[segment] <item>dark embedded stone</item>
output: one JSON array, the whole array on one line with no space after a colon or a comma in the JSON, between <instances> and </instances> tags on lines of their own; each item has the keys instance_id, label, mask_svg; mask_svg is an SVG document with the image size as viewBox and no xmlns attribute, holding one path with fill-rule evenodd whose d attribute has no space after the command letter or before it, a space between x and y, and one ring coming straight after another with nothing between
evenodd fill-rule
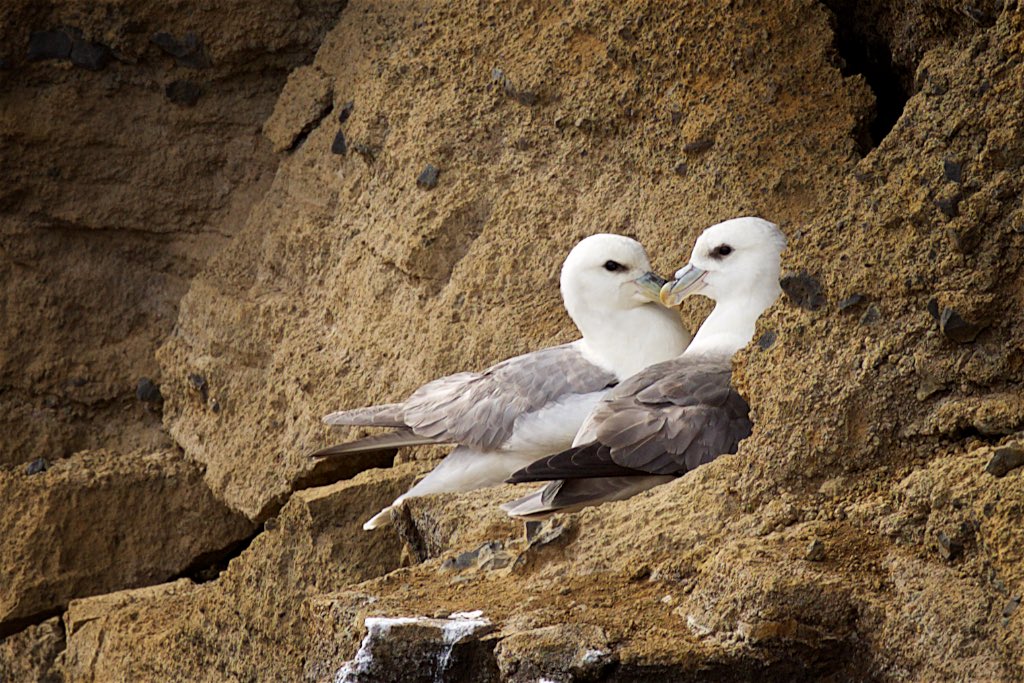
<instances>
[{"instance_id":1,"label":"dark embedded stone","mask_svg":"<svg viewBox=\"0 0 1024 683\"><path fill-rule=\"evenodd\" d=\"M339 130L336 135L331 145L330 150L333 154L342 155L347 154L347 145L343 131Z\"/></svg>"},{"instance_id":2,"label":"dark embedded stone","mask_svg":"<svg viewBox=\"0 0 1024 683\"><path fill-rule=\"evenodd\" d=\"M221 412L221 405L217 399L213 399L210 403L210 408L213 413L218 414Z\"/></svg>"},{"instance_id":3,"label":"dark embedded stone","mask_svg":"<svg viewBox=\"0 0 1024 683\"><path fill-rule=\"evenodd\" d=\"M1002 617L1007 618L1011 617L1015 613L1019 607L1022 599L1021 595L1015 595L1008 600L1002 611Z\"/></svg>"},{"instance_id":4,"label":"dark embedded stone","mask_svg":"<svg viewBox=\"0 0 1024 683\"><path fill-rule=\"evenodd\" d=\"M860 324L869 325L878 321L881 317L881 313L873 303L865 311L860 320Z\"/></svg>"},{"instance_id":5,"label":"dark embedded stone","mask_svg":"<svg viewBox=\"0 0 1024 683\"><path fill-rule=\"evenodd\" d=\"M208 68L211 64L201 40L196 34L188 32L179 40L169 33L161 32L153 35L150 40L167 54L173 57L178 65L195 69Z\"/></svg>"},{"instance_id":6,"label":"dark embedded stone","mask_svg":"<svg viewBox=\"0 0 1024 683\"><path fill-rule=\"evenodd\" d=\"M685 176L688 171L688 166L686 162L680 162L675 165L673 170L677 175L681 176Z\"/></svg>"},{"instance_id":7,"label":"dark embedded stone","mask_svg":"<svg viewBox=\"0 0 1024 683\"><path fill-rule=\"evenodd\" d=\"M679 110L672 110L670 113L670 120L673 125L678 125L682 120L682 112Z\"/></svg>"},{"instance_id":8,"label":"dark embedded stone","mask_svg":"<svg viewBox=\"0 0 1024 683\"><path fill-rule=\"evenodd\" d=\"M619 37L625 41L630 42L636 41L637 37L633 30L629 27L624 27L618 31Z\"/></svg>"},{"instance_id":9,"label":"dark embedded stone","mask_svg":"<svg viewBox=\"0 0 1024 683\"><path fill-rule=\"evenodd\" d=\"M28 61L38 61L50 59L65 59L70 56L72 48L72 38L62 31L44 31L42 32L34 32L30 35L27 55Z\"/></svg>"},{"instance_id":10,"label":"dark embedded stone","mask_svg":"<svg viewBox=\"0 0 1024 683\"><path fill-rule=\"evenodd\" d=\"M338 122L343 124L347 121L354 109L354 101L349 101L342 106L339 112L338 118Z\"/></svg>"},{"instance_id":11,"label":"dark embedded stone","mask_svg":"<svg viewBox=\"0 0 1024 683\"><path fill-rule=\"evenodd\" d=\"M472 567L475 563L478 555L478 550L464 552L454 557L447 558L440 566L440 570L444 572L459 571Z\"/></svg>"},{"instance_id":12,"label":"dark embedded stone","mask_svg":"<svg viewBox=\"0 0 1024 683\"><path fill-rule=\"evenodd\" d=\"M940 316L940 310L938 301L934 297L928 301L927 306L927 310L932 317L937 321L939 320Z\"/></svg>"},{"instance_id":13,"label":"dark embedded stone","mask_svg":"<svg viewBox=\"0 0 1024 683\"><path fill-rule=\"evenodd\" d=\"M818 538L812 540L807 549L804 559L810 562L822 562L825 558L825 544Z\"/></svg>"},{"instance_id":14,"label":"dark embedded stone","mask_svg":"<svg viewBox=\"0 0 1024 683\"><path fill-rule=\"evenodd\" d=\"M935 205L938 207L942 214L949 218L954 218L959 215L959 205L962 200L962 196L958 193L950 197L946 197L934 200Z\"/></svg>"},{"instance_id":15,"label":"dark embedded stone","mask_svg":"<svg viewBox=\"0 0 1024 683\"><path fill-rule=\"evenodd\" d=\"M814 311L819 310L826 302L820 283L813 277L805 271L801 271L798 275L785 275L780 281L780 286L794 304L807 310Z\"/></svg>"},{"instance_id":16,"label":"dark embedded stone","mask_svg":"<svg viewBox=\"0 0 1024 683\"><path fill-rule=\"evenodd\" d=\"M514 96L514 99L521 104L528 106L533 106L539 101L539 97L534 93L530 91L517 91Z\"/></svg>"},{"instance_id":17,"label":"dark embedded stone","mask_svg":"<svg viewBox=\"0 0 1024 683\"><path fill-rule=\"evenodd\" d=\"M841 312L856 306L864 301L864 296L858 293L855 293L845 298L838 303L838 310Z\"/></svg>"},{"instance_id":18,"label":"dark embedded stone","mask_svg":"<svg viewBox=\"0 0 1024 683\"><path fill-rule=\"evenodd\" d=\"M428 163L424 169L419 175L416 181L417 185L426 189L431 189L437 186L439 174L439 169L433 165Z\"/></svg>"},{"instance_id":19,"label":"dark embedded stone","mask_svg":"<svg viewBox=\"0 0 1024 683\"><path fill-rule=\"evenodd\" d=\"M188 376L189 382L193 390L198 392L204 404L208 399L208 393L209 389L206 378L202 375L197 373L193 373Z\"/></svg>"},{"instance_id":20,"label":"dark embedded stone","mask_svg":"<svg viewBox=\"0 0 1024 683\"><path fill-rule=\"evenodd\" d=\"M997 448L994 452L992 457L986 466L986 471L996 477L1001 478L1011 471L1024 465L1024 449L1016 442L1011 442L1010 444Z\"/></svg>"},{"instance_id":21,"label":"dark embedded stone","mask_svg":"<svg viewBox=\"0 0 1024 683\"><path fill-rule=\"evenodd\" d=\"M946 159L943 163L943 170L945 178L949 181L959 183L962 181L962 164L952 159Z\"/></svg>"},{"instance_id":22,"label":"dark embedded stone","mask_svg":"<svg viewBox=\"0 0 1024 683\"><path fill-rule=\"evenodd\" d=\"M135 394L137 399L142 402L154 404L163 402L163 398L158 385L148 378L143 377L138 380Z\"/></svg>"},{"instance_id":23,"label":"dark embedded stone","mask_svg":"<svg viewBox=\"0 0 1024 683\"><path fill-rule=\"evenodd\" d=\"M959 541L952 539L943 531L938 531L936 535L937 545L938 550L941 556L948 561L955 559L963 552L963 546Z\"/></svg>"},{"instance_id":24,"label":"dark embedded stone","mask_svg":"<svg viewBox=\"0 0 1024 683\"><path fill-rule=\"evenodd\" d=\"M777 339L777 333L770 330L763 333L757 342L758 346L761 350L767 350L774 344Z\"/></svg>"},{"instance_id":25,"label":"dark embedded stone","mask_svg":"<svg viewBox=\"0 0 1024 683\"><path fill-rule=\"evenodd\" d=\"M26 474L30 476L38 474L48 469L48 462L43 458L38 458L28 463L26 470Z\"/></svg>"},{"instance_id":26,"label":"dark embedded stone","mask_svg":"<svg viewBox=\"0 0 1024 683\"><path fill-rule=\"evenodd\" d=\"M187 80L177 80L168 84L165 88L165 94L170 101L176 104L188 107L194 106L202 96L204 91L201 85L195 82Z\"/></svg>"},{"instance_id":27,"label":"dark embedded stone","mask_svg":"<svg viewBox=\"0 0 1024 683\"><path fill-rule=\"evenodd\" d=\"M965 320L954 310L949 308L942 309L939 319L939 323L942 333L948 338L959 343L970 343L975 339L981 330L981 326L970 323Z\"/></svg>"},{"instance_id":28,"label":"dark embedded stone","mask_svg":"<svg viewBox=\"0 0 1024 683\"><path fill-rule=\"evenodd\" d=\"M709 150L714 144L714 140L703 139L694 141L684 144L683 149L682 147L684 153L700 153Z\"/></svg>"},{"instance_id":29,"label":"dark embedded stone","mask_svg":"<svg viewBox=\"0 0 1024 683\"><path fill-rule=\"evenodd\" d=\"M112 54L109 48L103 44L89 42L81 39L76 39L73 43L70 55L71 62L76 66L94 71L100 71L105 68L112 58Z\"/></svg>"}]
</instances>

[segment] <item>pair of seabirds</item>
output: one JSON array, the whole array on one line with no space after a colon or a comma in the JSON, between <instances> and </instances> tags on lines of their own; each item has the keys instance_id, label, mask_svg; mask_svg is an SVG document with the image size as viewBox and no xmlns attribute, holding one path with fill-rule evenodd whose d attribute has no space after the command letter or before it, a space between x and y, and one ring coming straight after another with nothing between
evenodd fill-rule
<instances>
[{"instance_id":1,"label":"pair of seabirds","mask_svg":"<svg viewBox=\"0 0 1024 683\"><path fill-rule=\"evenodd\" d=\"M351 453L422 444L458 444L434 470L363 525L368 530L390 523L393 509L406 498L442 492L466 491L503 483L548 482L543 488L502 506L510 516L530 520L630 496L670 480L722 454L733 453L752 428L745 400L731 387L731 357L752 340L756 320L779 296L780 257L786 240L776 225L759 218L745 216L708 227L694 244L689 263L667 284L651 271L648 257L639 242L622 236L599 234L583 239L568 255L561 270L560 287L566 309L583 337L577 341L511 358L481 372L460 372L425 384L403 402L337 412L323 418L328 425L387 427L391 431L323 449L311 457L333 457ZM673 307L692 294L706 295L717 303L692 340Z\"/></svg>"}]
</instances>

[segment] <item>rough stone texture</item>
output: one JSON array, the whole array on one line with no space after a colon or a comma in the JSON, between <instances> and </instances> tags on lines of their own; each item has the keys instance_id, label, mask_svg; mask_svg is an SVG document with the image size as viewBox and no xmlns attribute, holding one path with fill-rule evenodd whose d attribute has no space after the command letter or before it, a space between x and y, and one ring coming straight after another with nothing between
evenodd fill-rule
<instances>
[{"instance_id":1,"label":"rough stone texture","mask_svg":"<svg viewBox=\"0 0 1024 683\"><path fill-rule=\"evenodd\" d=\"M392 534L367 534L360 529L367 510L380 508L411 484L413 477L425 470L421 464L409 464L394 469L373 471L334 485L298 492L253 542L216 581L194 586L184 582L74 602L66 615L69 637L66 664L67 675L75 681L145 680L152 681L300 680L306 647L303 602L308 595L339 589L394 570L401 564L401 545Z\"/></svg>"},{"instance_id":2,"label":"rough stone texture","mask_svg":"<svg viewBox=\"0 0 1024 683\"><path fill-rule=\"evenodd\" d=\"M277 101L275 108L263 127L263 133L273 146L275 152L282 152L292 148L327 115L332 107L332 97L331 82L316 66L304 66L296 69L291 73Z\"/></svg>"},{"instance_id":3,"label":"rough stone texture","mask_svg":"<svg viewBox=\"0 0 1024 683\"><path fill-rule=\"evenodd\" d=\"M83 449L151 450L168 445L157 413L136 405L131 395L139 377L162 378L153 352L172 330L181 297L202 265L242 227L251 207L269 185L277 160L260 132L290 69L309 57L344 3L326 1L269 3L258 7L238 1L210 4L191 1L171 6L154 0L41 3L34 0L8 0L0 10L0 130L4 175L0 193L0 421L0 464L24 463L42 454L53 460ZM75 35L85 63L99 66L90 53L110 49L114 58L100 72L74 67L66 60L30 61L30 34ZM191 31L198 36L212 65L199 71L179 66L150 40L161 31L180 38ZM191 108L175 105L165 97L166 87L187 78L205 93Z\"/></svg>"},{"instance_id":4,"label":"rough stone texture","mask_svg":"<svg viewBox=\"0 0 1024 683\"><path fill-rule=\"evenodd\" d=\"M104 451L80 453L60 461L46 471L30 476L20 471L0 471L0 558L0 586L0 629L7 631L12 622L61 609L73 598L161 582L185 570L203 554L221 550L251 533L251 523L216 500L205 485L200 468L174 451L124 457Z\"/></svg>"},{"instance_id":5,"label":"rough stone texture","mask_svg":"<svg viewBox=\"0 0 1024 683\"><path fill-rule=\"evenodd\" d=\"M556 672L618 680L1024 680L1020 596L1024 589L1024 475L1019 468L994 478L985 466L1024 429L1024 309L1019 284L1024 257L1024 19L1017 3L858 3L853 20L836 21L851 3L780 2L396 3L351 2L281 103L245 78L182 67L173 76L255 93L240 159L270 159L270 144L250 137L277 111L266 134L287 143L271 184L265 173L240 176L234 222L206 205L207 190L126 196L121 211L151 213L158 224L232 225L191 253L193 269L153 291L171 292L167 323L157 360L139 364L161 386L166 433L204 468L209 487L226 505L269 527L216 581L110 608L71 636L66 659L76 680L327 680L358 651L365 616L429 616L481 608L499 629L480 640L481 681ZM697 234L709 223L749 212L777 220L790 238L784 272L813 276L815 306L800 307L785 297L764 316L753 343L736 361L736 384L751 403L757 426L738 452L634 499L555 519L530 542L494 506L518 493L507 487L461 496L433 496L408 503L398 528L363 534L358 525L410 482L417 463L295 495L274 518L296 484L321 476L303 454L338 437L318 422L328 410L399 398L425 380L574 336L557 298L557 268L574 240L601 229L640 237L663 272L682 265ZM105 216L69 179L66 200L42 157L22 170L62 212ZM328 91L335 111L355 102L343 129L350 155L331 154L339 117L308 115ZM200 36L215 71L240 35L229 21L223 35ZM17 384L4 397L29 416L40 382ZM134 238L94 231L80 241L103 255ZM614 663L608 671L573 670L597 641ZM153 95L179 116L193 117L216 101L211 87L192 109L165 102L162 86ZM21 338L50 313L18 307ZM13 369L34 368L32 350L10 342ZM428 162L444 172L429 193L415 181ZM120 59L98 73L74 70L75 78L109 78L127 68ZM51 280L68 290L67 261L55 260ZM41 363L64 359L45 333ZM201 28L184 21L159 28L179 37ZM696 301L682 311L692 325L709 307ZM68 65L53 59L18 68L60 70ZM941 311L952 311L972 329L944 324ZM141 119L142 137L156 150L163 144ZM70 322L89 349L97 332ZM877 59L849 51L863 38ZM397 530L409 544L402 569ZM125 97L124 112L149 106ZM47 369L40 377L86 377ZM118 47L91 32L82 39ZM30 289L18 301L44 301ZM807 561L815 541L826 551Z\"/></svg>"},{"instance_id":6,"label":"rough stone texture","mask_svg":"<svg viewBox=\"0 0 1024 683\"><path fill-rule=\"evenodd\" d=\"M54 617L37 625L29 626L15 635L0 641L0 681L15 683L21 681L39 683L63 683L64 679L62 670L56 659L65 649L65 635L59 617Z\"/></svg>"},{"instance_id":7,"label":"rough stone texture","mask_svg":"<svg viewBox=\"0 0 1024 683\"><path fill-rule=\"evenodd\" d=\"M329 410L400 397L424 381L452 370L479 367L513 354L572 338L572 328L558 301L557 278L562 259L575 240L598 230L629 232L647 243L663 271L679 266L701 226L744 212L771 216L793 231L823 209L858 159L852 133L869 114L871 97L861 78L842 78L829 62L832 48L825 9L798 3L765 17L749 8L717 24L707 40L739 46L728 60L683 37L708 33L704 11L677 7L595 5L573 9L475 9L462 4L381 8L354 2L325 40L313 66L332 81L336 108L351 100L357 104L345 124L346 141L371 152L338 158L328 152L336 131L329 116L279 168L274 183L237 240L211 260L182 302L176 333L162 348L166 426L190 455L206 465L210 484L225 501L257 519L267 515L308 463L302 454L328 439L318 419ZM679 145L712 133L717 141L681 179L672 171ZM538 92L542 106L524 107L492 79L494 65L518 88ZM205 376L223 411L214 413L188 389L186 377L195 371ZM444 169L444 182L428 193L414 184L426 162ZM617 31L643 21L643 40L625 40ZM309 93L292 93L297 102L315 101L324 86L315 78Z\"/></svg>"}]
</instances>

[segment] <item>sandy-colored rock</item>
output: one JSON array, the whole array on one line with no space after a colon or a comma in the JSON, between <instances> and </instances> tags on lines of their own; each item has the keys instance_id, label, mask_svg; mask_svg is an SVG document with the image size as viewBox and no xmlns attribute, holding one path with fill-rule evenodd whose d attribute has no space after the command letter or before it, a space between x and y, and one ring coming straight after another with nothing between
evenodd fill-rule
<instances>
[{"instance_id":1,"label":"sandy-colored rock","mask_svg":"<svg viewBox=\"0 0 1024 683\"><path fill-rule=\"evenodd\" d=\"M65 679L58 658L65 648L65 636L59 617L54 617L37 625L29 626L15 635L0 641L0 681L15 683L21 681L39 683L63 683Z\"/></svg>"},{"instance_id":2,"label":"sandy-colored rock","mask_svg":"<svg viewBox=\"0 0 1024 683\"><path fill-rule=\"evenodd\" d=\"M201 556L221 550L251 534L252 524L217 501L206 486L200 469L175 451L127 455L98 451L77 454L34 476L18 471L0 471L0 585L0 624L4 625L64 608L71 599L162 582L186 570Z\"/></svg>"},{"instance_id":3,"label":"sandy-colored rock","mask_svg":"<svg viewBox=\"0 0 1024 683\"><path fill-rule=\"evenodd\" d=\"M597 230L629 232L650 246L656 266L668 271L681 264L698 230L715 220L743 213L767 214L792 232L825 206L858 159L854 133L870 110L870 92L859 77L843 78L827 61L832 42L825 10L796 2L765 17L748 8L716 26L713 41L737 45L734 63L684 37L707 34L703 11L609 5L517 11L508 6L480 12L467 4L378 7L352 2L312 64L332 82L336 109L352 100L355 108L343 127L351 152L343 158L329 152L339 123L328 116L282 164L264 201L255 206L242 236L212 260L184 298L177 333L161 348L167 429L190 456L205 464L211 486L227 503L258 519L309 465L302 453L332 438L317 420L332 409L401 398L426 380L455 370L480 368L510 355L572 338L575 331L560 306L556 276L572 243ZM298 79L293 94L297 102L316 101L323 89L318 79ZM695 138L713 139L715 145L689 160L685 177L673 171ZM189 386L189 374L203 375L221 410L215 413ZM443 170L436 188L426 191L415 183L427 162ZM702 72L719 74L723 86L705 91L696 85ZM640 40L619 35L641 16L648 27ZM425 22L444 30L414 30Z\"/></svg>"},{"instance_id":4,"label":"sandy-colored rock","mask_svg":"<svg viewBox=\"0 0 1024 683\"><path fill-rule=\"evenodd\" d=\"M8 0L0 10L0 144L4 179L0 192L0 387L0 464L24 463L41 456L53 460L83 449L154 450L169 445L160 428L159 405L137 403L134 393L140 377L163 383L153 350L172 332L180 300L192 278L244 223L252 206L269 185L278 160L259 132L290 70L309 57L341 9L337 2L226 3L84 2L39 3L34 0ZM99 70L81 67L74 58L30 60L32 34L49 31L64 35L69 43L90 46L106 55ZM182 60L166 52L192 52Z\"/></svg>"},{"instance_id":5,"label":"sandy-colored rock","mask_svg":"<svg viewBox=\"0 0 1024 683\"><path fill-rule=\"evenodd\" d=\"M65 668L74 681L158 681L299 680L303 665L307 616L302 605L308 596L342 588L392 571L401 564L401 545L393 534L363 532L361 525L368 509L383 506L401 492L424 467L411 463L397 468L364 473L349 481L296 493L276 517L267 521L265 530L234 560L217 580L193 586L184 581L139 591L129 591L74 602L66 615L69 637Z\"/></svg>"},{"instance_id":6,"label":"sandy-colored rock","mask_svg":"<svg viewBox=\"0 0 1024 683\"><path fill-rule=\"evenodd\" d=\"M301 137L315 128L332 108L332 83L316 66L302 66L291 72L272 113L263 126L263 133L272 144L275 152L283 152L293 147Z\"/></svg>"},{"instance_id":7,"label":"sandy-colored rock","mask_svg":"<svg viewBox=\"0 0 1024 683\"><path fill-rule=\"evenodd\" d=\"M557 670L581 677L588 647L606 651L612 680L1024 680L1022 469L994 477L985 466L1023 427L1024 337L1020 287L1024 178L1024 18L1017 3L880 3L744 2L398 3L352 0L281 102L256 86L235 159L253 159L224 186L146 204L129 192L123 211L159 220L161 238L179 244L167 224L232 225L190 252L192 269L166 287L168 320L158 357L166 434L199 464L220 501L268 528L215 582L110 608L72 634L66 659L74 680L329 680L358 653L366 617L433 617L481 609L497 630L478 640L483 681ZM736 358L735 384L751 403L756 428L736 453L630 500L556 518L530 543L493 507L516 494L511 488L411 501L396 528L364 535L358 525L406 486L423 466L406 465L293 495L295 484L325 477L303 454L338 437L318 422L328 410L400 398L425 380L574 336L557 298L557 269L574 240L601 229L641 238L663 272L681 265L695 236L709 223L750 212L774 219L790 237L783 265L814 297L786 296L762 318L755 343ZM114 216L113 206L87 203L60 163L57 178L28 173L64 217ZM6 394L28 417L38 406L23 396L68 375L48 333L38 378ZM231 58L248 20L205 42L212 63ZM262 128L286 153L269 183L271 142L256 138ZM400 679L404 652L424 663L413 641L388 654ZM13 367L35 367L30 353L12 341ZM68 289L68 260L56 260L54 285ZM36 317L55 321L43 310L16 319L23 338ZM427 164L441 170L433 188L416 183ZM249 82L226 70L219 81L244 93ZM682 315L694 324L709 307L692 302ZM325 114L327 93L334 112L354 101L348 120ZM141 139L161 148L143 116ZM348 154L331 152L342 129ZM127 111L149 106L124 98Z\"/></svg>"},{"instance_id":8,"label":"sandy-colored rock","mask_svg":"<svg viewBox=\"0 0 1024 683\"><path fill-rule=\"evenodd\" d=\"M600 627L583 624L561 624L523 631L503 637L495 650L495 658L501 673L501 679L513 683L539 680L545 678L552 680L600 680L602 674L615 665L615 659L611 655L612 649Z\"/></svg>"}]
</instances>

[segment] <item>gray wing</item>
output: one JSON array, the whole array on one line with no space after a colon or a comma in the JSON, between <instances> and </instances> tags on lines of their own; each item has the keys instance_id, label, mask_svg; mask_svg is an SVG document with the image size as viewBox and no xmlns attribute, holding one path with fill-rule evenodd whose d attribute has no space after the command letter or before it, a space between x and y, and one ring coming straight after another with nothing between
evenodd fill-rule
<instances>
[{"instance_id":1,"label":"gray wing","mask_svg":"<svg viewBox=\"0 0 1024 683\"><path fill-rule=\"evenodd\" d=\"M735 452L740 441L749 435L752 427L747 402L731 387L731 364L729 358L682 357L648 367L609 392L589 418L594 441L540 460L517 472L508 480L513 483L560 479L660 475L680 475L723 454Z\"/></svg>"},{"instance_id":2,"label":"gray wing","mask_svg":"<svg viewBox=\"0 0 1024 683\"><path fill-rule=\"evenodd\" d=\"M425 437L487 449L497 448L511 436L517 418L540 409L563 396L601 391L615 384L616 377L585 359L572 343L540 350L506 360L481 373L459 373L430 382L414 392L402 407L402 419L415 433Z\"/></svg>"}]
</instances>

